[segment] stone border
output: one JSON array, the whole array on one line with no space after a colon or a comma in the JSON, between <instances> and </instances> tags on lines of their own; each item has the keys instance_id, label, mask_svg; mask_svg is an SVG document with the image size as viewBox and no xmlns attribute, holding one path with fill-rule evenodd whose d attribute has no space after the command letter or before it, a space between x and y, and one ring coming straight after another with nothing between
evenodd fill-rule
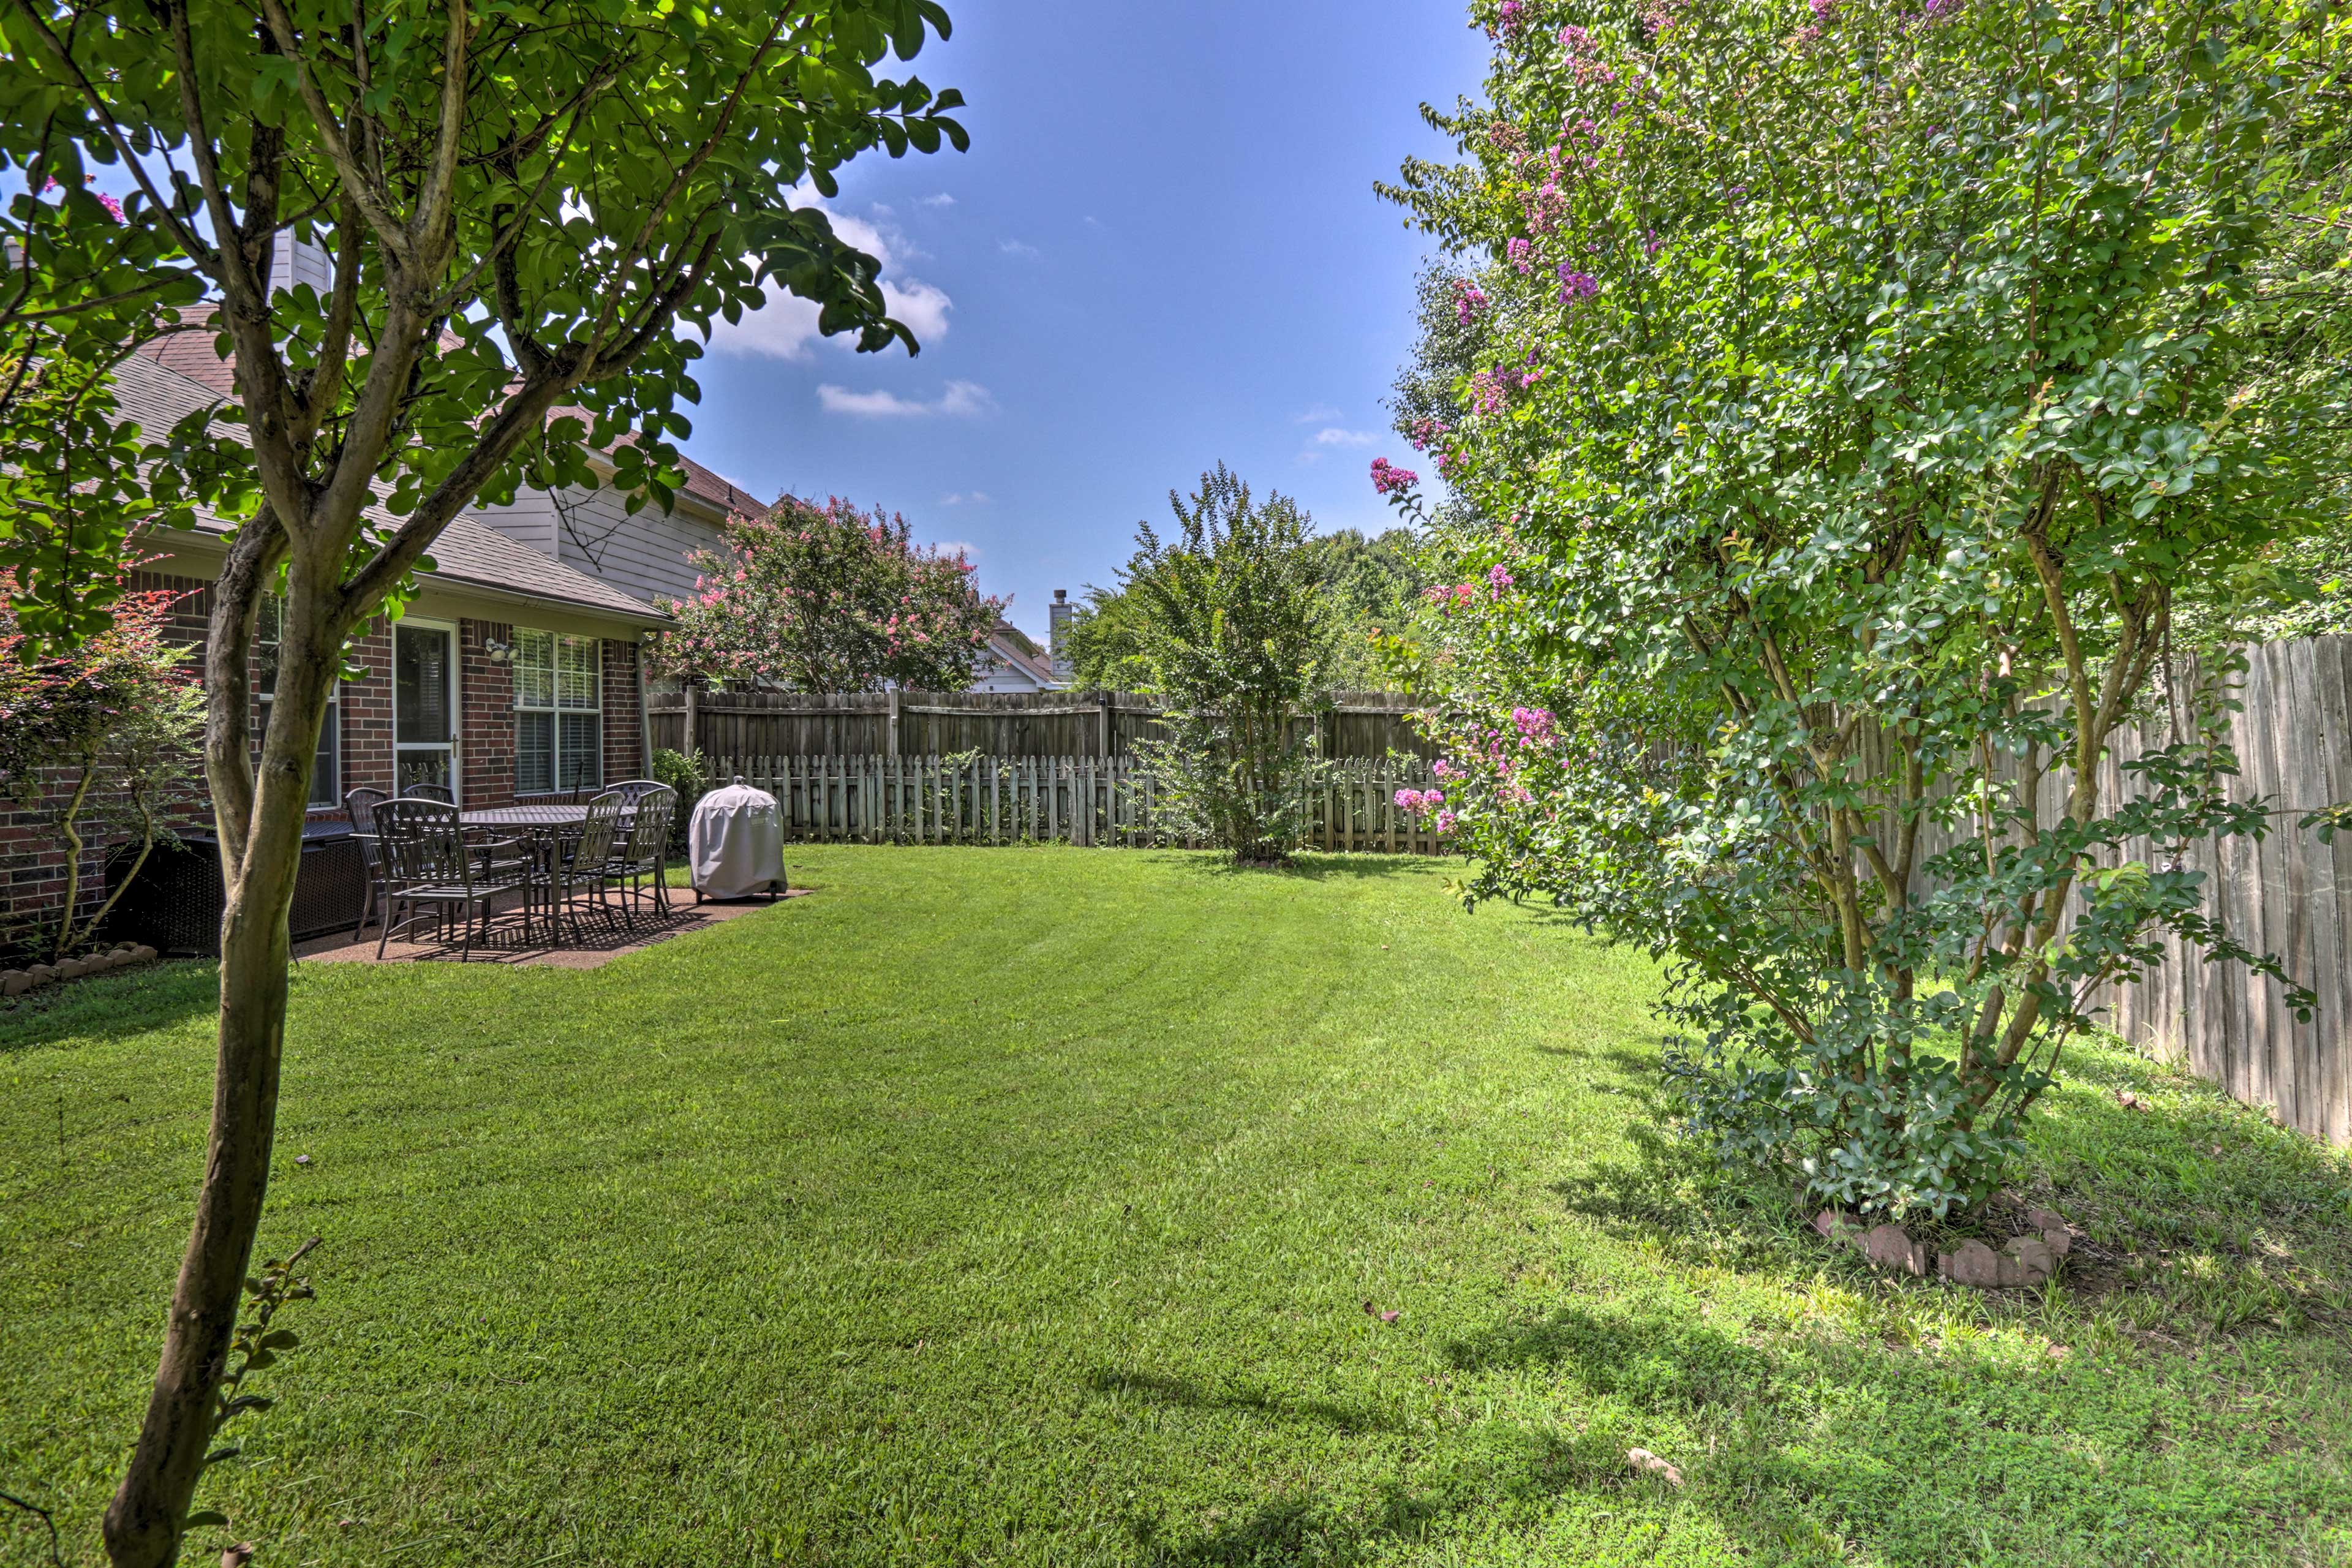
<instances>
[{"instance_id":1,"label":"stone border","mask_svg":"<svg viewBox=\"0 0 2352 1568\"><path fill-rule=\"evenodd\" d=\"M159 953L153 946L124 944L106 952L66 960L57 964L37 963L26 968L0 971L0 996L13 999L47 984L60 983L155 960Z\"/></svg>"},{"instance_id":2,"label":"stone border","mask_svg":"<svg viewBox=\"0 0 2352 1568\"><path fill-rule=\"evenodd\" d=\"M2000 1253L1982 1240L1965 1240L1952 1252L1933 1256L1934 1273L1955 1283L1982 1289L2008 1289L2037 1286L2048 1280L2072 1249L2075 1232L2055 1210L2036 1206L2025 1211L2030 1232L2011 1237ZM1898 1269L1922 1279L1929 1273L1930 1249L1898 1226L1883 1223L1865 1231L1858 1222L1834 1209L1823 1209L1809 1224L1825 1240L1856 1248L1873 1266Z\"/></svg>"}]
</instances>

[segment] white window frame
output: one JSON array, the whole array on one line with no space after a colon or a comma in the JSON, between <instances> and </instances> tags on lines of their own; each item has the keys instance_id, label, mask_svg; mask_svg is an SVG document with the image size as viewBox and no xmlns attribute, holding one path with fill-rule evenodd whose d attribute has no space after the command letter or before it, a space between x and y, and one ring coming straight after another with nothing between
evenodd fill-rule
<instances>
[{"instance_id":1,"label":"white window frame","mask_svg":"<svg viewBox=\"0 0 2352 1568\"><path fill-rule=\"evenodd\" d=\"M604 783L602 675L602 638L517 626L513 634L514 706L516 716L515 789L518 795L600 787ZM537 777L526 783L524 773L524 729L543 715L548 731L547 775L543 784Z\"/></svg>"},{"instance_id":2,"label":"white window frame","mask_svg":"<svg viewBox=\"0 0 2352 1568\"><path fill-rule=\"evenodd\" d=\"M253 683L259 711L255 742L257 753L268 725L277 672L276 650L281 640L283 605L281 596L265 592L260 597L257 616ZM313 811L340 805L340 677L330 689L327 708L314 751L314 768L308 807Z\"/></svg>"}]
</instances>

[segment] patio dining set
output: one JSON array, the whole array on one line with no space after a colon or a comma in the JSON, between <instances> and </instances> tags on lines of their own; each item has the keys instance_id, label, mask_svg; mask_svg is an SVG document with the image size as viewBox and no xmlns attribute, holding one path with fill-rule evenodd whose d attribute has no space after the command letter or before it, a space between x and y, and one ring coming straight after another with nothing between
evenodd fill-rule
<instances>
[{"instance_id":1,"label":"patio dining set","mask_svg":"<svg viewBox=\"0 0 2352 1568\"><path fill-rule=\"evenodd\" d=\"M368 891L352 941L359 940L372 917L382 923L376 956L381 959L397 932L404 940L430 925L444 943L457 936L461 960L489 935L494 917L520 912L523 942L532 943L544 921L549 944L560 944L567 926L574 943L584 943L583 913L609 931L637 931L641 914L658 923L671 913L663 871L678 796L673 789L652 780L635 781L500 807L461 808L445 786L417 783L395 797L368 787L348 791L344 800L368 874Z\"/></svg>"}]
</instances>

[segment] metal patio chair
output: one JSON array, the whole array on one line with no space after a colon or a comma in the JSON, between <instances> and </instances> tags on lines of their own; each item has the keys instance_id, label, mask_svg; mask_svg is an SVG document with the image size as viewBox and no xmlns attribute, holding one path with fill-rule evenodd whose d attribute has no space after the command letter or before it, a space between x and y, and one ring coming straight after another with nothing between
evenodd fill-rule
<instances>
[{"instance_id":1,"label":"metal patio chair","mask_svg":"<svg viewBox=\"0 0 2352 1568\"><path fill-rule=\"evenodd\" d=\"M366 882L360 919L352 932L352 942L358 942L372 916L382 917L387 913L383 901L386 880L386 867L374 818L375 808L392 797L383 791L362 786L345 792L344 804L363 863Z\"/></svg>"},{"instance_id":2,"label":"metal patio chair","mask_svg":"<svg viewBox=\"0 0 2352 1568\"><path fill-rule=\"evenodd\" d=\"M414 796L383 802L373 810L388 874L384 922L377 957L382 959L395 924L404 931L427 919L461 918L465 927L460 960L469 957L478 915L484 935L499 900L512 897L522 903L526 942L532 937L533 862L527 847L516 840L488 847L466 843L455 805ZM483 849L511 851L507 858L482 858Z\"/></svg>"},{"instance_id":3,"label":"metal patio chair","mask_svg":"<svg viewBox=\"0 0 2352 1568\"><path fill-rule=\"evenodd\" d=\"M623 827L623 799L617 793L606 792L589 800L587 816L576 831L559 837L544 871L551 917L557 910L570 916L574 942L583 942L575 891L583 888L594 893L599 910L609 924L613 921L612 909L604 897Z\"/></svg>"},{"instance_id":4,"label":"metal patio chair","mask_svg":"<svg viewBox=\"0 0 2352 1568\"><path fill-rule=\"evenodd\" d=\"M667 917L670 911L665 879L667 842L677 798L675 790L657 784L636 800L634 816L627 821L625 837L607 866L604 879L622 887L624 920L634 925L633 902L647 894L637 886L642 879L650 878L650 898L660 916Z\"/></svg>"}]
</instances>

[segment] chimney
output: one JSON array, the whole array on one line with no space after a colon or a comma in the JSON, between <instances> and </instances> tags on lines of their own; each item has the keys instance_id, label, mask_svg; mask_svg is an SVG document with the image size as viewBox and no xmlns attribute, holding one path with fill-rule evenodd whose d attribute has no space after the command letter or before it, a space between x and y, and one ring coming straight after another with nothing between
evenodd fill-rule
<instances>
[{"instance_id":1,"label":"chimney","mask_svg":"<svg viewBox=\"0 0 2352 1568\"><path fill-rule=\"evenodd\" d=\"M1067 644L1067 632L1074 608L1068 602L1066 589L1056 588L1049 612L1049 645L1054 678L1066 685L1075 678Z\"/></svg>"}]
</instances>

